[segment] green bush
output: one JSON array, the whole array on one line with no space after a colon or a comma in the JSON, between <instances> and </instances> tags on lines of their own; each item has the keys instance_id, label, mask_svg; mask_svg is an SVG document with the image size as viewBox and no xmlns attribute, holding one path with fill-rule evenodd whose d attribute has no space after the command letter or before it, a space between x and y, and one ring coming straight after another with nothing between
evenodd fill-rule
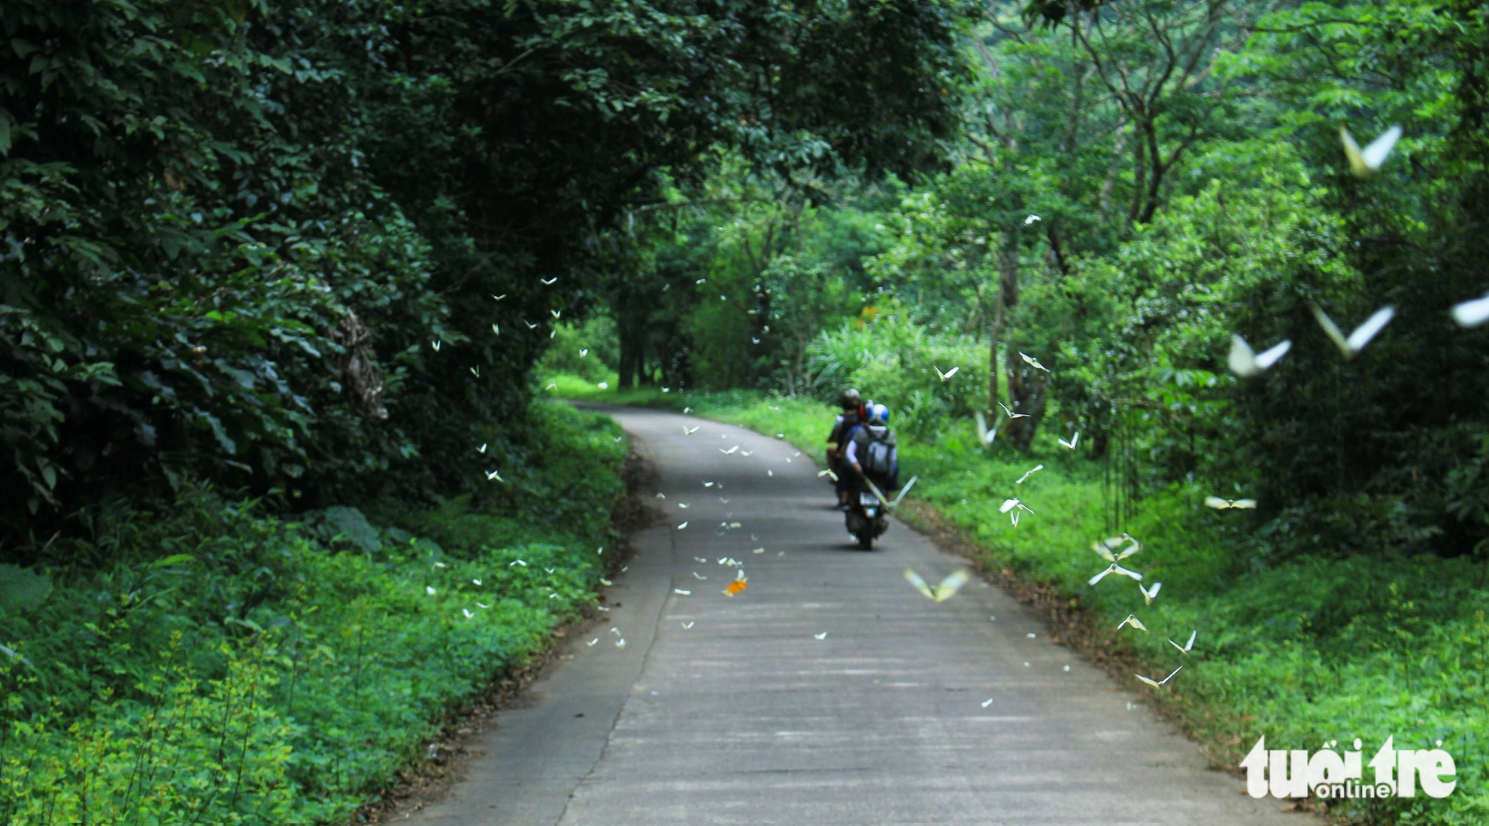
<instances>
[{"instance_id":1,"label":"green bush","mask_svg":"<svg viewBox=\"0 0 1489 826\"><path fill-rule=\"evenodd\" d=\"M53 592L34 608L0 610L0 693L0 820L12 824L141 823L314 823L340 820L422 751L444 715L472 699L495 677L543 647L552 629L590 603L606 558L595 549L613 542L608 515L622 488L617 471L626 451L612 422L548 403L531 411L532 443L508 443L503 479L431 510L389 503L371 537L352 535L370 524L354 509L315 514L297 524L269 517L253 502L227 504L208 490L188 488L174 506L155 513L115 514L97 547L75 542L75 565L49 569Z\"/></svg>"}]
</instances>

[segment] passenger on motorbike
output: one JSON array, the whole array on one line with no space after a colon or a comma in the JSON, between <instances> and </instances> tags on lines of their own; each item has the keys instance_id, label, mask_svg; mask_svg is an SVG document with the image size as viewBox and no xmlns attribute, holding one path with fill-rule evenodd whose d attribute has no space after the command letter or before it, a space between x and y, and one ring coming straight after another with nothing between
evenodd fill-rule
<instances>
[{"instance_id":1,"label":"passenger on motorbike","mask_svg":"<svg viewBox=\"0 0 1489 826\"><path fill-rule=\"evenodd\" d=\"M897 448L895 435L888 425L889 411L885 405L875 403L869 410L866 422L850 433L843 454L845 469L844 478L851 478L849 494L853 495L868 490L863 480L870 479L886 496L898 486Z\"/></svg>"}]
</instances>

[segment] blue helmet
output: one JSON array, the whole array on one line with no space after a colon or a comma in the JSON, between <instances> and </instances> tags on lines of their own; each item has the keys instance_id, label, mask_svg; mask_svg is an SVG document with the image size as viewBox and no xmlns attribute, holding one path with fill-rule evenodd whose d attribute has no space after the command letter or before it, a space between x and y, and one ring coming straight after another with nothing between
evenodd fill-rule
<instances>
[{"instance_id":1,"label":"blue helmet","mask_svg":"<svg viewBox=\"0 0 1489 826\"><path fill-rule=\"evenodd\" d=\"M872 423L887 424L890 417L890 412L886 405L880 404L874 404L869 411L869 421Z\"/></svg>"}]
</instances>

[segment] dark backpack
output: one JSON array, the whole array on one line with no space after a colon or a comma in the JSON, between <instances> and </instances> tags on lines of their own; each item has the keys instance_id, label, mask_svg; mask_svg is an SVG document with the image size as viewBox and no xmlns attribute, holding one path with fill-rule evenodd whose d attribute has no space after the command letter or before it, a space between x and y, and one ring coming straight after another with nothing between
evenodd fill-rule
<instances>
[{"instance_id":1,"label":"dark backpack","mask_svg":"<svg viewBox=\"0 0 1489 826\"><path fill-rule=\"evenodd\" d=\"M884 438L875 438L865 425L854 435L859 444L857 452L860 464L868 475L882 477L889 475L893 469L890 462L890 452L895 443L893 433L886 428Z\"/></svg>"}]
</instances>

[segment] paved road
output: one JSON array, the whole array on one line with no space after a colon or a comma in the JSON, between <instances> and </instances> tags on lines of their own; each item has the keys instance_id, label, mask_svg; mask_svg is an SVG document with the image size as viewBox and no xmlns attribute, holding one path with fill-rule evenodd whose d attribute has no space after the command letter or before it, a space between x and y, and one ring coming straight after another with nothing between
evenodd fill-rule
<instances>
[{"instance_id":1,"label":"paved road","mask_svg":"<svg viewBox=\"0 0 1489 826\"><path fill-rule=\"evenodd\" d=\"M526 706L505 712L479 745L483 752L447 799L416 814L412 820L444 826L497 824L603 826L695 824L1051 824L1215 826L1303 826L1314 822L1243 795L1241 779L1208 770L1197 750L1099 671L1059 645L1005 593L977 581L940 605L924 598L901 578L907 565L936 580L961 564L897 523L868 554L857 550L811 461L787 444L740 429L667 413L616 408L611 411L633 438L635 449L657 466L668 520L636 537L638 554L607 594L616 606L593 632L566 643L570 656L532 685ZM749 588L734 598L720 593L737 569L716 562L723 556L742 561Z\"/></svg>"}]
</instances>

